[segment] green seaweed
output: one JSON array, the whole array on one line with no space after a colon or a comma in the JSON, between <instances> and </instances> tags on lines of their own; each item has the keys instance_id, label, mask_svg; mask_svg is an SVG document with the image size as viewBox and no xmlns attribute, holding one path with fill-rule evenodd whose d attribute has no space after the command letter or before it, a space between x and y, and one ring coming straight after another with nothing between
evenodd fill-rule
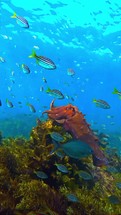
<instances>
[{"instance_id":1,"label":"green seaweed","mask_svg":"<svg viewBox=\"0 0 121 215\"><path fill-rule=\"evenodd\" d=\"M80 160L71 159L67 155L63 158L58 157L55 153L51 153L54 146L50 134L52 132L58 132L64 136L65 142L73 137L66 133L62 127L49 120L44 122L41 122L31 131L29 140L22 137L16 138L1 138L0 149L0 214L16 214L35 215L39 214L52 215L80 215L116 215L121 214L121 204L116 204L109 201L109 196L116 196L120 201L121 197L121 190L116 185L117 182L121 182L121 170L120 172L121 159L117 153L112 150L112 155L108 157L111 164L119 170L118 173L108 172L106 168L101 168L93 166L92 160L91 156ZM80 178L78 172L81 170L86 171L92 174L92 179L88 181ZM65 174L57 170L55 163L60 163L64 165L69 169L68 174ZM35 173L38 171L42 171L46 173L49 178L41 180ZM71 202L67 199L67 195L71 193L73 194L78 198L79 202Z\"/></svg>"}]
</instances>

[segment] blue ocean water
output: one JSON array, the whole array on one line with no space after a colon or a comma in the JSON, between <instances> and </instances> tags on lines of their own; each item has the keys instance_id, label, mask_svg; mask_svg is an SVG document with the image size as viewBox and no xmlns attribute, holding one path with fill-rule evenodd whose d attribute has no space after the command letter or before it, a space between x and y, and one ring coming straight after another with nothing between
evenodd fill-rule
<instances>
[{"instance_id":1,"label":"blue ocean water","mask_svg":"<svg viewBox=\"0 0 121 215\"><path fill-rule=\"evenodd\" d=\"M91 128L109 135L112 146L120 147L121 139L121 124L120 120L121 102L118 95L111 94L116 87L121 92L121 55L120 51L121 43L121 2L117 0L94 0L90 1L86 0L55 0L27 1L7 0L1 2L1 6L0 17L1 21L0 34L0 57L4 58L6 62L0 62L0 98L2 105L0 108L0 129L3 133L3 136L13 136L20 135L28 136L31 129L36 123L36 118L41 117L43 111L48 109L53 98L46 93L47 88L56 89L60 90L64 95L66 99L54 101L57 106L65 105L70 103L78 107L80 111L84 113L87 121L91 124ZM34 48L38 56L45 56L54 61L57 67L55 70L47 70L36 64L35 59L28 58ZM16 20L10 17L15 13L19 16L24 17L28 22L30 27L26 29L17 24ZM101 99L110 104L110 109L105 109L95 106L92 99ZM19 65L26 64L30 69L30 74L24 74ZM36 108L36 113L32 113L26 103L32 104ZM75 72L75 76L69 76L67 72L67 68L72 68ZM7 108L6 99L10 100L13 104L13 108Z\"/></svg>"}]
</instances>

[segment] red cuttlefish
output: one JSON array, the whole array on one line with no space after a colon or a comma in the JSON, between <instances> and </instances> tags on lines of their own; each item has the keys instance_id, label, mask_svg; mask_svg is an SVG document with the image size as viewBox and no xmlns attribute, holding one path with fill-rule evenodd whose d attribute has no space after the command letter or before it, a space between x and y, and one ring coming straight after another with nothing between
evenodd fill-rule
<instances>
[{"instance_id":1,"label":"red cuttlefish","mask_svg":"<svg viewBox=\"0 0 121 215\"><path fill-rule=\"evenodd\" d=\"M51 103L50 108L51 109L46 111L43 113L47 113L49 118L50 118L63 126L63 128L71 134L74 139L79 140L80 140L80 145L81 143L82 142L86 144L91 148L92 152L93 160L93 164L96 166L103 166L108 164L108 161L103 152L98 144L98 139L94 134L90 127L90 126L86 121L83 114L79 111L77 107L70 104L64 106L56 107L54 105L54 99ZM75 146L76 148L76 143Z\"/></svg>"}]
</instances>

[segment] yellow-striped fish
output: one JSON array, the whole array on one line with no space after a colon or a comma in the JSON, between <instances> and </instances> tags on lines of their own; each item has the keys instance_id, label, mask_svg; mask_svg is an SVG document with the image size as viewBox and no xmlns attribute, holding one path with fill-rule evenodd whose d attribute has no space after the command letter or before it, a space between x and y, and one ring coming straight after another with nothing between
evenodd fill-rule
<instances>
[{"instance_id":1,"label":"yellow-striped fish","mask_svg":"<svg viewBox=\"0 0 121 215\"><path fill-rule=\"evenodd\" d=\"M35 107L31 104L29 103L27 103L27 105L32 113L35 113L36 111Z\"/></svg>"},{"instance_id":2,"label":"yellow-striped fish","mask_svg":"<svg viewBox=\"0 0 121 215\"><path fill-rule=\"evenodd\" d=\"M29 58L35 58L36 59L36 63L44 68L50 70L52 70L56 69L56 66L54 62L50 59L46 57L42 56L38 56L34 50L33 49L31 56L30 54Z\"/></svg>"},{"instance_id":3,"label":"yellow-striped fish","mask_svg":"<svg viewBox=\"0 0 121 215\"><path fill-rule=\"evenodd\" d=\"M96 105L98 107L105 109L109 109L110 107L110 105L105 101L101 99L93 99L93 101Z\"/></svg>"},{"instance_id":4,"label":"yellow-striped fish","mask_svg":"<svg viewBox=\"0 0 121 215\"><path fill-rule=\"evenodd\" d=\"M114 88L114 91L111 93L116 94L119 96L120 100L121 98L121 91L118 91L117 88Z\"/></svg>"},{"instance_id":5,"label":"yellow-striped fish","mask_svg":"<svg viewBox=\"0 0 121 215\"><path fill-rule=\"evenodd\" d=\"M29 28L29 26L28 21L24 18L20 16L16 16L18 15L14 12L14 13L11 17L11 18L15 18L18 25L24 28Z\"/></svg>"},{"instance_id":6,"label":"yellow-striped fish","mask_svg":"<svg viewBox=\"0 0 121 215\"><path fill-rule=\"evenodd\" d=\"M52 89L48 88L46 91L46 93L47 93L57 99L64 99L64 96L61 91L60 91L56 89Z\"/></svg>"}]
</instances>

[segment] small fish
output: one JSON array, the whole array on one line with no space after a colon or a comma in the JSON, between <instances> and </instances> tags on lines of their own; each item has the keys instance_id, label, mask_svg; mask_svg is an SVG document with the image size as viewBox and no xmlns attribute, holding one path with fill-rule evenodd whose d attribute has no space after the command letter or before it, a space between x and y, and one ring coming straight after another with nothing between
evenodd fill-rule
<instances>
[{"instance_id":1,"label":"small fish","mask_svg":"<svg viewBox=\"0 0 121 215\"><path fill-rule=\"evenodd\" d=\"M108 138L104 137L100 140L106 142L108 141Z\"/></svg>"},{"instance_id":2,"label":"small fish","mask_svg":"<svg viewBox=\"0 0 121 215\"><path fill-rule=\"evenodd\" d=\"M2 103L0 99L0 106L2 106Z\"/></svg>"},{"instance_id":3,"label":"small fish","mask_svg":"<svg viewBox=\"0 0 121 215\"><path fill-rule=\"evenodd\" d=\"M98 107L105 109L109 109L110 107L110 105L105 101L100 99L96 100L98 99L93 99L93 101L96 105Z\"/></svg>"},{"instance_id":4,"label":"small fish","mask_svg":"<svg viewBox=\"0 0 121 215\"><path fill-rule=\"evenodd\" d=\"M68 68L67 71L67 75L72 76L76 75L75 74L75 72L72 68Z\"/></svg>"},{"instance_id":5,"label":"small fish","mask_svg":"<svg viewBox=\"0 0 121 215\"><path fill-rule=\"evenodd\" d=\"M42 79L44 83L48 83L47 82L46 78L43 77Z\"/></svg>"},{"instance_id":6,"label":"small fish","mask_svg":"<svg viewBox=\"0 0 121 215\"><path fill-rule=\"evenodd\" d=\"M20 16L16 16L18 15L15 13L11 16L11 18L15 18L18 25L24 28L29 28L29 24L27 20L24 18Z\"/></svg>"},{"instance_id":7,"label":"small fish","mask_svg":"<svg viewBox=\"0 0 121 215\"><path fill-rule=\"evenodd\" d=\"M62 151L64 150L59 149L61 150L57 150L55 153L59 158L63 159L65 155L66 154Z\"/></svg>"},{"instance_id":8,"label":"small fish","mask_svg":"<svg viewBox=\"0 0 121 215\"><path fill-rule=\"evenodd\" d=\"M51 138L56 141L59 142L63 142L64 141L64 137L60 134L57 132L54 132L50 133Z\"/></svg>"},{"instance_id":9,"label":"small fish","mask_svg":"<svg viewBox=\"0 0 121 215\"><path fill-rule=\"evenodd\" d=\"M53 149L52 153L56 152L58 149L62 149L66 155L72 158L78 159L86 157L92 154L92 151L90 147L85 143L79 140L71 139L73 140L70 140L67 142L63 144L58 143L60 142L54 141L53 140L54 145L54 149Z\"/></svg>"},{"instance_id":10,"label":"small fish","mask_svg":"<svg viewBox=\"0 0 121 215\"><path fill-rule=\"evenodd\" d=\"M79 199L73 194L67 194L66 196L69 201L75 202L79 202Z\"/></svg>"},{"instance_id":11,"label":"small fish","mask_svg":"<svg viewBox=\"0 0 121 215\"><path fill-rule=\"evenodd\" d=\"M12 87L10 86L8 86L8 91L11 91L12 89Z\"/></svg>"},{"instance_id":12,"label":"small fish","mask_svg":"<svg viewBox=\"0 0 121 215\"><path fill-rule=\"evenodd\" d=\"M13 71L11 71L11 75L14 76L15 74L15 72Z\"/></svg>"},{"instance_id":13,"label":"small fish","mask_svg":"<svg viewBox=\"0 0 121 215\"><path fill-rule=\"evenodd\" d=\"M115 87L113 92L111 93L116 94L119 96L120 100L121 98L121 91L118 91Z\"/></svg>"},{"instance_id":14,"label":"small fish","mask_svg":"<svg viewBox=\"0 0 121 215\"><path fill-rule=\"evenodd\" d=\"M43 86L40 87L40 92L43 92L44 90Z\"/></svg>"},{"instance_id":15,"label":"small fish","mask_svg":"<svg viewBox=\"0 0 121 215\"><path fill-rule=\"evenodd\" d=\"M114 118L114 116L112 115L107 115L108 120L109 119Z\"/></svg>"},{"instance_id":16,"label":"small fish","mask_svg":"<svg viewBox=\"0 0 121 215\"><path fill-rule=\"evenodd\" d=\"M78 176L85 180L92 180L92 174L91 176L88 172L84 171L80 170L82 171L79 171L78 175L80 175Z\"/></svg>"},{"instance_id":17,"label":"small fish","mask_svg":"<svg viewBox=\"0 0 121 215\"><path fill-rule=\"evenodd\" d=\"M114 174L118 173L118 171L115 167L111 166L108 166L106 170L111 173L115 173Z\"/></svg>"},{"instance_id":18,"label":"small fish","mask_svg":"<svg viewBox=\"0 0 121 215\"><path fill-rule=\"evenodd\" d=\"M30 70L28 66L24 64L22 64L21 67L23 71L24 74L29 74L30 72Z\"/></svg>"},{"instance_id":19,"label":"small fish","mask_svg":"<svg viewBox=\"0 0 121 215\"><path fill-rule=\"evenodd\" d=\"M3 63L5 62L5 59L2 57L0 57L0 62Z\"/></svg>"},{"instance_id":20,"label":"small fish","mask_svg":"<svg viewBox=\"0 0 121 215\"><path fill-rule=\"evenodd\" d=\"M15 84L15 79L11 77L10 76L10 80L12 84Z\"/></svg>"},{"instance_id":21,"label":"small fish","mask_svg":"<svg viewBox=\"0 0 121 215\"><path fill-rule=\"evenodd\" d=\"M70 96L66 95L66 97L65 95L66 99L73 101L74 101L74 98Z\"/></svg>"},{"instance_id":22,"label":"small fish","mask_svg":"<svg viewBox=\"0 0 121 215\"><path fill-rule=\"evenodd\" d=\"M42 67L49 70L53 70L56 69L56 66L54 62L50 59L46 57L42 56L40 56L36 55L36 53L33 49L31 56L30 54L29 58L35 58L36 59L36 63Z\"/></svg>"},{"instance_id":23,"label":"small fish","mask_svg":"<svg viewBox=\"0 0 121 215\"><path fill-rule=\"evenodd\" d=\"M58 170L63 173L68 173L68 170L66 166L62 164L55 164Z\"/></svg>"},{"instance_id":24,"label":"small fish","mask_svg":"<svg viewBox=\"0 0 121 215\"><path fill-rule=\"evenodd\" d=\"M33 48L35 49L39 49L39 46L34 45Z\"/></svg>"},{"instance_id":25,"label":"small fish","mask_svg":"<svg viewBox=\"0 0 121 215\"><path fill-rule=\"evenodd\" d=\"M12 108L13 106L12 102L10 100L6 99L6 101L7 107Z\"/></svg>"},{"instance_id":26,"label":"small fish","mask_svg":"<svg viewBox=\"0 0 121 215\"><path fill-rule=\"evenodd\" d=\"M59 90L55 89L51 89L49 87L46 91L46 93L47 93L55 98L60 99L64 99L64 96Z\"/></svg>"},{"instance_id":27,"label":"small fish","mask_svg":"<svg viewBox=\"0 0 121 215\"><path fill-rule=\"evenodd\" d=\"M48 177L46 173L42 171L38 171L34 174L36 174L38 178L45 179L49 178Z\"/></svg>"},{"instance_id":28,"label":"small fish","mask_svg":"<svg viewBox=\"0 0 121 215\"><path fill-rule=\"evenodd\" d=\"M112 204L120 204L121 202L117 196L113 195L112 195L108 197L109 202Z\"/></svg>"},{"instance_id":29,"label":"small fish","mask_svg":"<svg viewBox=\"0 0 121 215\"><path fill-rule=\"evenodd\" d=\"M36 111L35 107L31 104L29 103L27 103L27 105L32 113L35 113Z\"/></svg>"},{"instance_id":30,"label":"small fish","mask_svg":"<svg viewBox=\"0 0 121 215\"><path fill-rule=\"evenodd\" d=\"M3 38L4 39L8 39L10 38L6 35L1 34L1 35Z\"/></svg>"},{"instance_id":31,"label":"small fish","mask_svg":"<svg viewBox=\"0 0 121 215\"><path fill-rule=\"evenodd\" d=\"M121 182L117 182L116 185L117 188L120 189L121 189Z\"/></svg>"}]
</instances>

